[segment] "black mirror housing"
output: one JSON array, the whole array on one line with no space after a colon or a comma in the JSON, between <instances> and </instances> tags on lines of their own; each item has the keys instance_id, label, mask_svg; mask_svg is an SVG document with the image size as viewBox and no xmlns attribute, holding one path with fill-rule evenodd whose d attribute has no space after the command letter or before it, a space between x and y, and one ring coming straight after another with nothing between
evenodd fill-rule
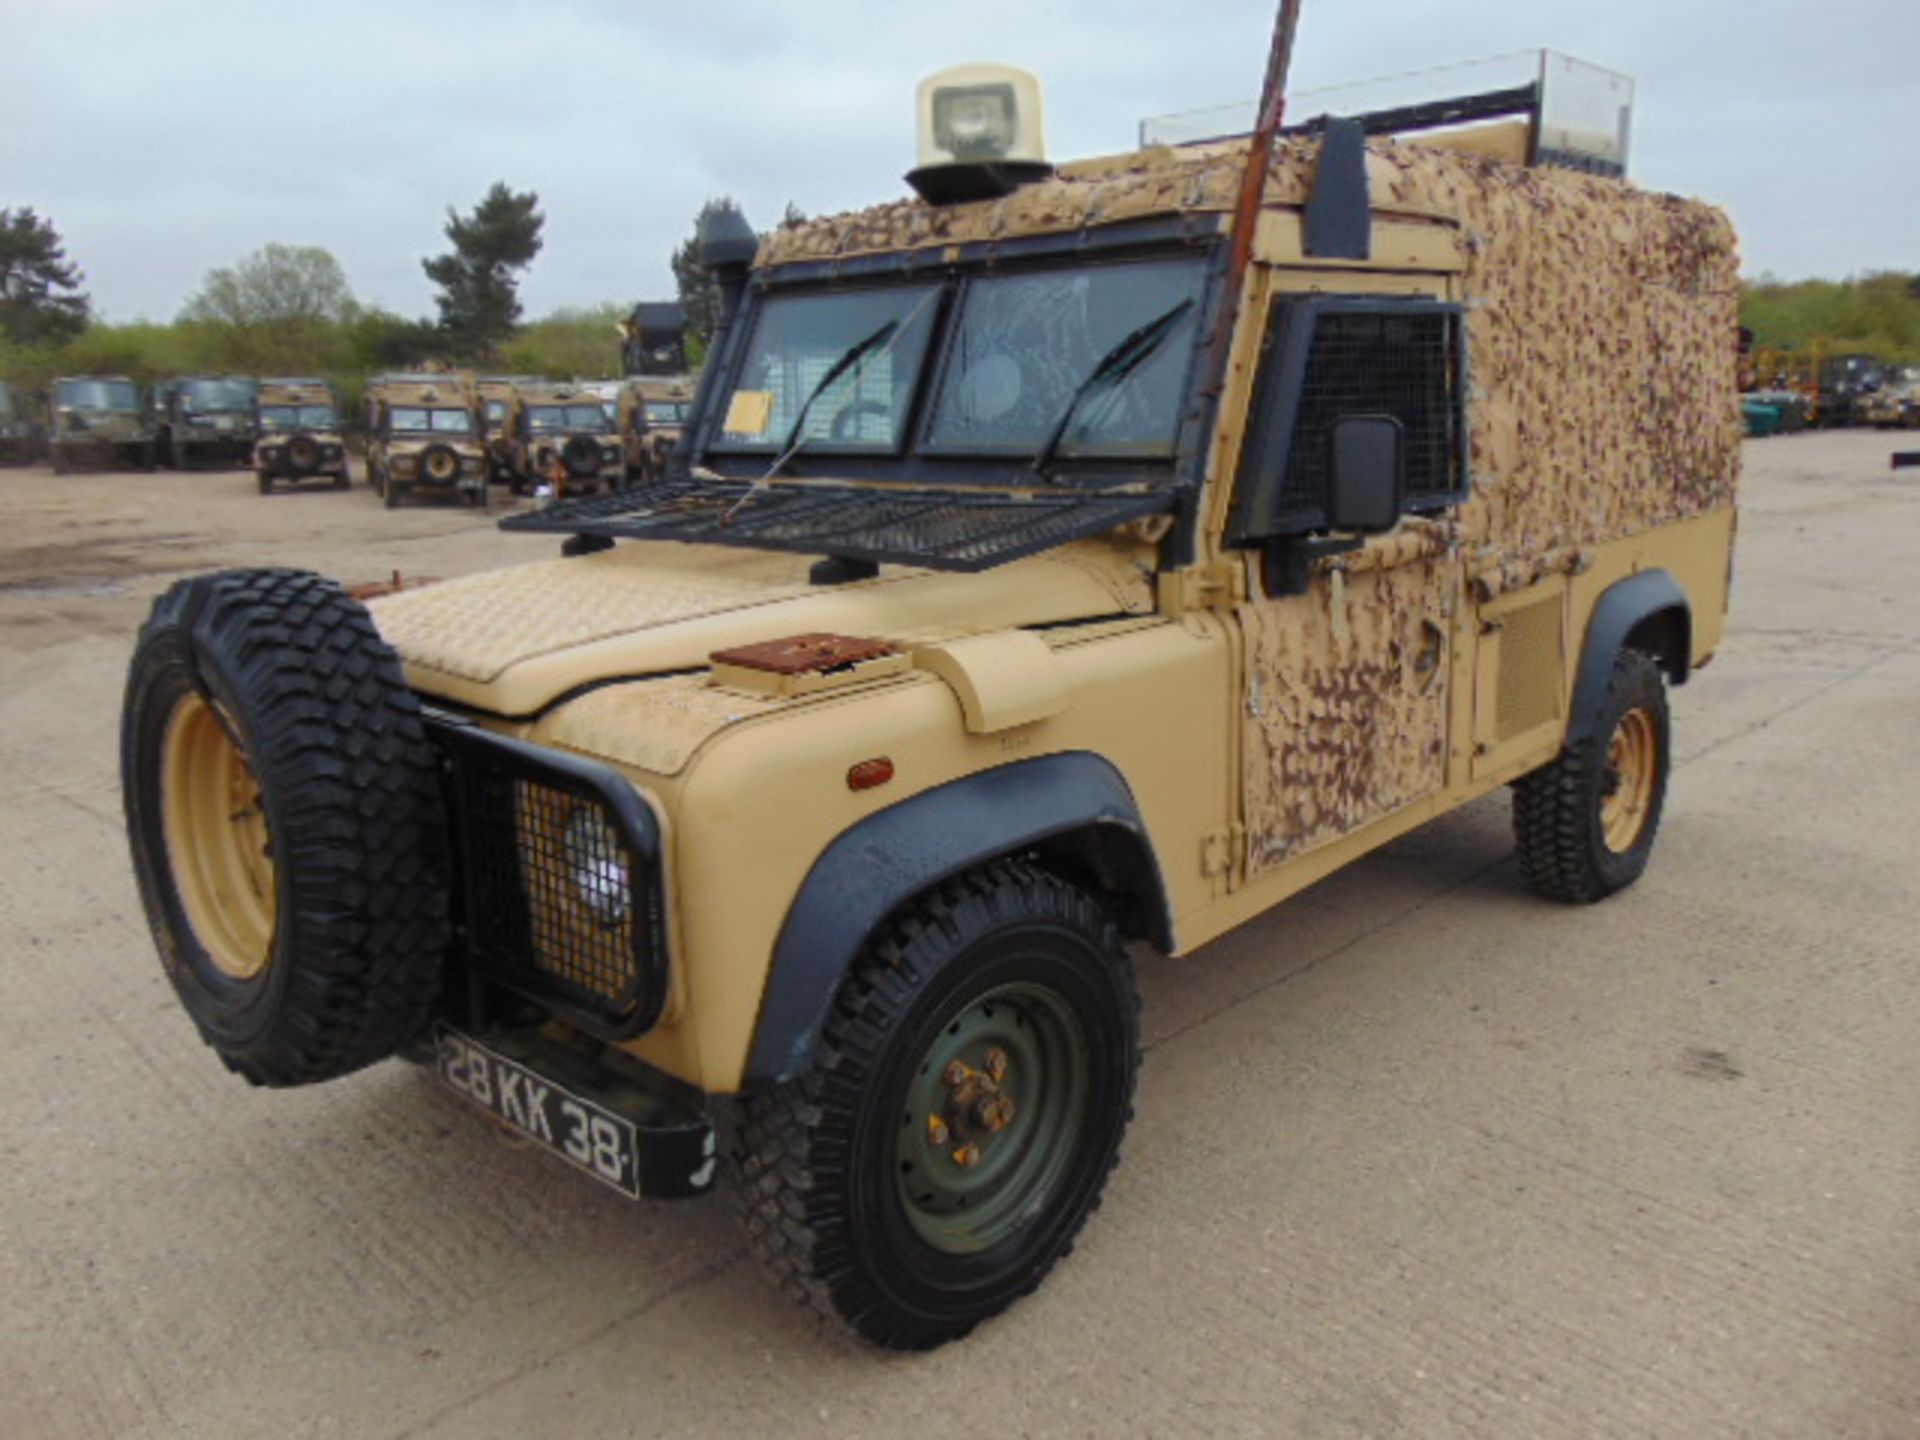
<instances>
[{"instance_id":1,"label":"black mirror housing","mask_svg":"<svg viewBox=\"0 0 1920 1440\"><path fill-rule=\"evenodd\" d=\"M1331 474L1327 498L1327 527L1335 531L1377 533L1389 530L1398 522L1403 504L1405 470L1402 422L1391 415L1345 415L1333 423L1331 439Z\"/></svg>"}]
</instances>

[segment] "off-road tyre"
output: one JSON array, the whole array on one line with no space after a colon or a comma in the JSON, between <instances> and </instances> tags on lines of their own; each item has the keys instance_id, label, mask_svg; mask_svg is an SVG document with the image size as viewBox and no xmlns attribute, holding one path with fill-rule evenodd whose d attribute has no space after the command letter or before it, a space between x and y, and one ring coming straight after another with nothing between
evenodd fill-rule
<instances>
[{"instance_id":1,"label":"off-road tyre","mask_svg":"<svg viewBox=\"0 0 1920 1440\"><path fill-rule=\"evenodd\" d=\"M1624 648L1616 657L1609 682L1586 738L1565 748L1554 762L1520 780L1513 789L1513 820L1518 860L1527 882L1544 897L1572 903L1595 903L1635 882L1647 866L1659 826L1670 767L1670 720L1664 679L1658 663L1644 652ZM1602 811L1621 778L1609 761L1616 733L1636 713L1650 726L1653 750L1650 791L1630 838L1617 846L1608 842Z\"/></svg>"},{"instance_id":2,"label":"off-road tyre","mask_svg":"<svg viewBox=\"0 0 1920 1440\"><path fill-rule=\"evenodd\" d=\"M1036 1288L1097 1208L1129 1119L1138 1061L1138 1000L1129 962L1112 921L1090 896L1029 863L1005 860L945 882L898 913L870 939L835 1000L810 1069L800 1078L741 1101L733 1148L739 1206L749 1245L764 1272L786 1293L884 1348L927 1349L958 1338ZM1079 1025L1085 1069L1076 1119L1045 1149L1008 1152L1058 1154L1058 1170L990 1245L967 1254L936 1247L916 1231L905 1190L922 1117L903 1108L939 1054L939 1044L1013 985L1052 994ZM1068 1089L1042 1087L1024 1097L1036 1115ZM1007 1092L1017 1096L1026 1082L1010 1067ZM921 1163L945 1162L944 1147L921 1154Z\"/></svg>"},{"instance_id":3,"label":"off-road tyre","mask_svg":"<svg viewBox=\"0 0 1920 1440\"><path fill-rule=\"evenodd\" d=\"M231 1069L258 1085L287 1086L331 1079L390 1056L425 1024L440 987L449 937L446 819L435 754L395 653L383 642L365 608L329 579L295 569L226 571L179 582L159 598L140 634L130 667L122 723L122 785L128 836L140 895L166 972L201 1034ZM178 740L190 723L205 731L211 716L216 756L222 734L257 789L249 822L263 828L270 878L256 886L267 922L248 933L267 937L249 965L233 963L228 921L245 907L210 905L211 847L172 846L173 837L220 834L220 796L181 781L211 784L222 768Z\"/></svg>"}]
</instances>

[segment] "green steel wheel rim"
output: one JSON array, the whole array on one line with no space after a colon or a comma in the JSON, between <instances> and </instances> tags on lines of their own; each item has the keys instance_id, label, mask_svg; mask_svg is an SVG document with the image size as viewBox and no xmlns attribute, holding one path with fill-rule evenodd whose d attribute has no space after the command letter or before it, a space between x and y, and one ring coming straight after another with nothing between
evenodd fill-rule
<instances>
[{"instance_id":1,"label":"green steel wheel rim","mask_svg":"<svg viewBox=\"0 0 1920 1440\"><path fill-rule=\"evenodd\" d=\"M911 1070L888 1158L898 1201L911 1230L933 1249L952 1256L978 1253L1005 1239L1046 1207L1071 1167L1088 1111L1091 1057L1084 1021L1066 998L1050 987L1022 980L994 987L948 1016Z\"/></svg>"}]
</instances>

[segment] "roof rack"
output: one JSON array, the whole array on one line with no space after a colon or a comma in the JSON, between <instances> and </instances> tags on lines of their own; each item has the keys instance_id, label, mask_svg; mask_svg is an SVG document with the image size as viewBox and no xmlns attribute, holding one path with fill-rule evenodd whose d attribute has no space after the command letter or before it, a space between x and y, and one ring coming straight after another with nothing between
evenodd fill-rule
<instances>
[{"instance_id":1,"label":"roof rack","mask_svg":"<svg viewBox=\"0 0 1920 1440\"><path fill-rule=\"evenodd\" d=\"M1299 93L1289 98L1289 110L1323 117L1282 129L1288 135L1316 133L1329 115L1354 120L1367 135L1411 135L1426 143L1472 150L1527 165L1549 165L1614 177L1626 175L1635 82L1629 76L1541 48ZM1254 103L1244 103L1143 119L1139 134L1140 146L1202 144L1251 134Z\"/></svg>"}]
</instances>

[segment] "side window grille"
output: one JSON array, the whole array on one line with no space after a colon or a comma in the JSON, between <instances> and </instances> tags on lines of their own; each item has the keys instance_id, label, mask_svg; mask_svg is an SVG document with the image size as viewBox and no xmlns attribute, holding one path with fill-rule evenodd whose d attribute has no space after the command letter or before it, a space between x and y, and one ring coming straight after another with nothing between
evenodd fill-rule
<instances>
[{"instance_id":1,"label":"side window grille","mask_svg":"<svg viewBox=\"0 0 1920 1440\"><path fill-rule=\"evenodd\" d=\"M1247 451L1243 457L1235 538L1243 542L1308 532L1324 527L1334 422L1349 415L1391 415L1402 424L1405 464L1405 507L1410 512L1431 511L1459 501L1467 491L1464 401L1466 387L1462 316L1457 306L1432 300L1379 300L1319 296L1278 301L1269 322L1270 350L1256 385Z\"/></svg>"},{"instance_id":2,"label":"side window grille","mask_svg":"<svg viewBox=\"0 0 1920 1440\"><path fill-rule=\"evenodd\" d=\"M1406 497L1410 508L1450 499L1460 492L1460 448L1454 399L1458 375L1454 316L1447 312L1337 311L1316 317L1283 484L1283 507L1318 510L1330 479L1331 434L1335 420L1353 414L1388 414L1401 421L1406 468Z\"/></svg>"}]
</instances>

